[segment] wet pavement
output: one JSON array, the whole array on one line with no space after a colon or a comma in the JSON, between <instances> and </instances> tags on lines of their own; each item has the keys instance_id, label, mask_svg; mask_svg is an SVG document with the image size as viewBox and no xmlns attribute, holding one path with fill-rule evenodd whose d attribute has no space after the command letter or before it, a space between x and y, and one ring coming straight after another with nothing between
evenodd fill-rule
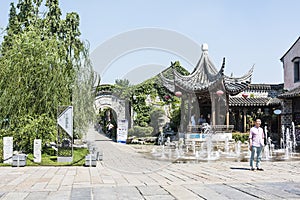
<instances>
[{"instance_id":1,"label":"wet pavement","mask_svg":"<svg viewBox=\"0 0 300 200\"><path fill-rule=\"evenodd\" d=\"M103 161L98 161L96 167L9 167L0 167L0 199L35 199L96 199L184 199L286 199L300 199L300 161L262 162L262 166L266 171L249 171L248 162L223 161L192 163L174 163L163 161L149 159L143 154L138 152L138 149L128 145L115 143L104 136L91 129L88 132L87 138L92 142L96 149L103 152Z\"/></svg>"}]
</instances>

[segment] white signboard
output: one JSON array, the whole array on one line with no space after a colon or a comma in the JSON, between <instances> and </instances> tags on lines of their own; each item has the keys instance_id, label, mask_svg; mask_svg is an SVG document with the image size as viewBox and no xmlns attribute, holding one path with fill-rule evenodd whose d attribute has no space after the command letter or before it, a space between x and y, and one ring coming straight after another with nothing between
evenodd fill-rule
<instances>
[{"instance_id":1,"label":"white signboard","mask_svg":"<svg viewBox=\"0 0 300 200\"><path fill-rule=\"evenodd\" d=\"M66 108L58 117L58 125L65 130L70 137L73 137L73 106L70 106Z\"/></svg>"},{"instance_id":2,"label":"white signboard","mask_svg":"<svg viewBox=\"0 0 300 200\"><path fill-rule=\"evenodd\" d=\"M126 143L128 132L128 121L126 120L118 120L117 136L117 142L120 143Z\"/></svg>"},{"instance_id":3,"label":"white signboard","mask_svg":"<svg viewBox=\"0 0 300 200\"><path fill-rule=\"evenodd\" d=\"M280 115L282 111L278 109L277 109L273 111L275 113L273 114Z\"/></svg>"},{"instance_id":4,"label":"white signboard","mask_svg":"<svg viewBox=\"0 0 300 200\"><path fill-rule=\"evenodd\" d=\"M13 137L4 137L3 140L3 161L4 159L3 163L11 164L12 163L13 147Z\"/></svg>"},{"instance_id":5,"label":"white signboard","mask_svg":"<svg viewBox=\"0 0 300 200\"><path fill-rule=\"evenodd\" d=\"M34 142L34 162L40 163L41 161L41 139L35 139Z\"/></svg>"}]
</instances>

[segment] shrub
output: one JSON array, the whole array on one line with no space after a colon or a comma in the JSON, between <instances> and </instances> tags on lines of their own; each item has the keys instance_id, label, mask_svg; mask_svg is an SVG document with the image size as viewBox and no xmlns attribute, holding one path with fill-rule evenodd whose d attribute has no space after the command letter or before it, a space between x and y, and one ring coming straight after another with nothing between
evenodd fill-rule
<instances>
[{"instance_id":1,"label":"shrub","mask_svg":"<svg viewBox=\"0 0 300 200\"><path fill-rule=\"evenodd\" d=\"M155 134L159 132L161 127L163 127L165 113L163 109L159 108L153 108L150 113L150 117L151 121L150 122L150 126L153 127L154 133Z\"/></svg>"},{"instance_id":2,"label":"shrub","mask_svg":"<svg viewBox=\"0 0 300 200\"><path fill-rule=\"evenodd\" d=\"M133 128L129 129L128 134L130 136L142 137L146 137L151 136L152 132L153 132L153 128L148 126L149 127L145 127L135 126Z\"/></svg>"},{"instance_id":3,"label":"shrub","mask_svg":"<svg viewBox=\"0 0 300 200\"><path fill-rule=\"evenodd\" d=\"M248 141L249 135L249 133L232 133L232 137L237 143L237 141L241 141L243 143L246 141Z\"/></svg>"},{"instance_id":4,"label":"shrub","mask_svg":"<svg viewBox=\"0 0 300 200\"><path fill-rule=\"evenodd\" d=\"M34 139L42 139L42 147L45 147L47 143L51 142L56 141L56 134L57 130L56 125L56 121L50 118L44 114L35 117L28 115L20 118L18 122L19 122L16 126L11 128L14 130L15 134L12 134L14 142L15 147L14 150L22 151L25 153L29 153L33 152L33 147Z\"/></svg>"}]
</instances>

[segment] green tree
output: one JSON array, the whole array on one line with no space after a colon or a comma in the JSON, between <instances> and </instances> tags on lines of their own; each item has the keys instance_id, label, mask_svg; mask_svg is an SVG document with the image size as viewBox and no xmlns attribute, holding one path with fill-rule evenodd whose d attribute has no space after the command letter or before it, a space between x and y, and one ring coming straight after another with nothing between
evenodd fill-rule
<instances>
[{"instance_id":1,"label":"green tree","mask_svg":"<svg viewBox=\"0 0 300 200\"><path fill-rule=\"evenodd\" d=\"M59 7L59 1L57 0L46 0L46 7L48 7L48 11L44 20L43 20L45 24L44 24L48 29L48 31L49 35L53 35L60 36L61 34L62 28L62 24L63 20L61 20L61 14L62 16L61 10Z\"/></svg>"},{"instance_id":2,"label":"green tree","mask_svg":"<svg viewBox=\"0 0 300 200\"><path fill-rule=\"evenodd\" d=\"M120 98L125 99L129 99L132 92L132 88L130 84L129 80L125 79L117 79L116 78L115 83L113 87L113 91L112 89L113 94L119 97Z\"/></svg>"},{"instance_id":3,"label":"green tree","mask_svg":"<svg viewBox=\"0 0 300 200\"><path fill-rule=\"evenodd\" d=\"M0 58L0 68L1 66L0 76L3 77L0 81L1 92L0 99L0 107L1 111L0 115L2 119L8 117L10 118L11 122L26 114L46 114L52 118L56 118L57 105L66 105L70 104L69 97L63 94L68 94L68 88L73 82L71 78L66 76L66 71L63 60L61 60L59 54L63 49L58 41L54 39L40 39L39 28L31 27L32 30L14 36L14 44L10 49L6 50L6 54Z\"/></svg>"},{"instance_id":4,"label":"green tree","mask_svg":"<svg viewBox=\"0 0 300 200\"><path fill-rule=\"evenodd\" d=\"M29 134L31 142L35 135L33 132L40 132L44 130L39 126L28 126L22 122L23 126L18 126L22 118L38 119L38 116L44 115L48 120L52 120L54 128L48 130L55 130L57 110L58 106L63 105L74 105L74 123L76 136L80 137L86 126L91 121L94 114L93 106L94 96L92 89L95 83L96 77L89 59L88 48L80 39L79 22L79 15L76 13L68 13L65 19L61 19L61 12L59 7L58 0L47 0L45 5L46 9L44 15L39 15L43 0L19 0L17 6L11 5L9 21L1 48L0 65L0 120L5 119L9 119L11 133L18 132ZM38 127L37 130L28 131L29 127ZM24 121L30 124L30 120Z\"/></svg>"},{"instance_id":5,"label":"green tree","mask_svg":"<svg viewBox=\"0 0 300 200\"><path fill-rule=\"evenodd\" d=\"M130 86L130 83L128 79L116 79L115 82L115 84L121 87L125 88Z\"/></svg>"},{"instance_id":6,"label":"green tree","mask_svg":"<svg viewBox=\"0 0 300 200\"><path fill-rule=\"evenodd\" d=\"M77 76L74 83L74 88L72 94L72 103L74 107L74 119L75 129L75 136L79 138L81 137L83 133L87 131L86 129L91 122L95 123L96 117L96 113L94 109L95 92L91 89L99 78L93 69L89 59L88 58L88 48L84 48L82 52L82 59L80 59L80 66L77 66L77 73L76 71Z\"/></svg>"}]
</instances>

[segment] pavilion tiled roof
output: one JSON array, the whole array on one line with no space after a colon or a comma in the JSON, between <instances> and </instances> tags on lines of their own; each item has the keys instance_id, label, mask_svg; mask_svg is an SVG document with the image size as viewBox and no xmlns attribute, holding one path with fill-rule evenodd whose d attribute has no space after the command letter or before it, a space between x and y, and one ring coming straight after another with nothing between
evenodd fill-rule
<instances>
[{"instance_id":1,"label":"pavilion tiled roof","mask_svg":"<svg viewBox=\"0 0 300 200\"><path fill-rule=\"evenodd\" d=\"M300 86L299 86L295 88L283 93L282 94L277 97L279 98L291 98L300 97Z\"/></svg>"},{"instance_id":2,"label":"pavilion tiled roof","mask_svg":"<svg viewBox=\"0 0 300 200\"><path fill-rule=\"evenodd\" d=\"M176 88L183 91L196 93L209 90L215 88L220 87L224 87L226 93L231 95L235 95L241 92L247 88L251 82L251 79L253 71L253 66L248 73L241 77L231 77L224 75L225 59L223 59L223 63L221 69L217 70L213 63L211 61L208 56L208 49L207 45L202 45L202 54L199 61L191 74L186 76L180 74L174 69L172 69L173 79L169 79L164 76L163 73L160 73L160 77L163 84L168 89L174 93Z\"/></svg>"},{"instance_id":3,"label":"pavilion tiled roof","mask_svg":"<svg viewBox=\"0 0 300 200\"><path fill-rule=\"evenodd\" d=\"M230 97L229 100L229 106L235 107L234 106L248 107L261 106L281 105L279 104L281 103L280 100L278 98L264 97L252 98L234 97Z\"/></svg>"},{"instance_id":4,"label":"pavilion tiled roof","mask_svg":"<svg viewBox=\"0 0 300 200\"><path fill-rule=\"evenodd\" d=\"M250 85L251 81L251 79L254 67L252 67L248 72L248 73L241 77L237 78L229 77L225 75L224 76L224 85L227 91L232 95L238 94L240 92L244 90Z\"/></svg>"}]
</instances>

